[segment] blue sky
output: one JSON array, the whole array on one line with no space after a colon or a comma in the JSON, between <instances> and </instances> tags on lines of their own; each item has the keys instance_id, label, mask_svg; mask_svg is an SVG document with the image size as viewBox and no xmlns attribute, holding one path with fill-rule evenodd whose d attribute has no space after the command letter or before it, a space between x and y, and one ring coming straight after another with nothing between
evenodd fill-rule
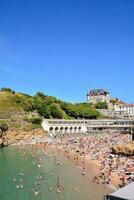
<instances>
[{"instance_id":1,"label":"blue sky","mask_svg":"<svg viewBox=\"0 0 134 200\"><path fill-rule=\"evenodd\" d=\"M43 91L45 94L52 95L64 100L74 102L81 102L86 100L86 93L88 89L104 88L110 91L111 96L118 97L127 102L134 102L134 40L134 0L128 0L65 0L5 0L0 2L0 87L10 87L15 90L34 95L38 91Z\"/></svg>"}]
</instances>

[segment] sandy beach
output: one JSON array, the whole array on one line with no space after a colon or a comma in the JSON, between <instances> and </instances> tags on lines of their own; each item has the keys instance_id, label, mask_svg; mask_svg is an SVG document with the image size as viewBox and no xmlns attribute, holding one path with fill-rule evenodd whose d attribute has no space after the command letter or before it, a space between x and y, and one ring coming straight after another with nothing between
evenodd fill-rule
<instances>
[{"instance_id":1,"label":"sandy beach","mask_svg":"<svg viewBox=\"0 0 134 200\"><path fill-rule=\"evenodd\" d=\"M40 148L52 153L61 154L69 160L74 163L75 166L80 168L82 176L88 177L91 182L97 186L97 185L101 186L105 195L129 183L134 181L134 177L125 174L129 168L134 166L134 161L133 157L128 157L124 156L114 155L111 152L111 146L117 144L119 140L121 144L130 141L130 135L124 135L117 133L106 133L99 135L80 135L78 134L74 135L68 134L64 136L53 139L47 136L35 136L34 138L16 143L15 145L29 146L33 145L35 149Z\"/></svg>"},{"instance_id":2,"label":"sandy beach","mask_svg":"<svg viewBox=\"0 0 134 200\"><path fill-rule=\"evenodd\" d=\"M91 183L94 176L99 176L99 170L100 166L98 161L96 160L90 160L88 156L87 155L83 156L80 155L73 150L69 151L70 152L65 152L64 148L60 146L59 148L57 145L48 145L47 149L52 152L57 151L58 154L61 154L68 158L68 159L74 163L74 165L82 169L81 170L82 172L83 168L83 164L85 168L85 175L89 177ZM104 183L103 186L104 190L106 193L109 192L116 190L117 185L119 182L119 176L114 173L112 176L112 182L109 186L107 183L104 187Z\"/></svg>"}]
</instances>

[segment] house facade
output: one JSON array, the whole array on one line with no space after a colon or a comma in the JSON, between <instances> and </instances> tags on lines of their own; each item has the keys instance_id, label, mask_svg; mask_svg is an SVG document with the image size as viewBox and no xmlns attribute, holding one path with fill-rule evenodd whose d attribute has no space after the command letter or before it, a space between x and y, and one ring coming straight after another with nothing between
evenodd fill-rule
<instances>
[{"instance_id":1,"label":"house facade","mask_svg":"<svg viewBox=\"0 0 134 200\"><path fill-rule=\"evenodd\" d=\"M93 103L94 104L98 102L107 102L108 103L110 101L109 92L105 90L101 89L98 89L94 90L90 90L87 94L87 100L89 103Z\"/></svg>"},{"instance_id":2,"label":"house facade","mask_svg":"<svg viewBox=\"0 0 134 200\"><path fill-rule=\"evenodd\" d=\"M121 103L123 102L119 103L117 103L119 102L115 103L114 107L114 111L118 112L123 114L124 113L125 117L127 115L129 117L134 117L134 104Z\"/></svg>"}]
</instances>

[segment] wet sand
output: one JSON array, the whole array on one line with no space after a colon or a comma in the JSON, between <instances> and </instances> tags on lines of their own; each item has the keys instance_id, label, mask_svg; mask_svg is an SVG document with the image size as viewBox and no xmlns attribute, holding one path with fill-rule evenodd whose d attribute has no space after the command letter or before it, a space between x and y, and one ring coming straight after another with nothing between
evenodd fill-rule
<instances>
[{"instance_id":1,"label":"wet sand","mask_svg":"<svg viewBox=\"0 0 134 200\"><path fill-rule=\"evenodd\" d=\"M98 176L99 174L99 165L98 161L93 161L88 158L88 156L81 156L74 151L65 152L65 151L60 145L60 147L56 145L49 145L46 147L48 152L59 154L63 155L64 156L69 160L77 167L81 169L81 175L83 172L83 166L85 169L85 176L88 177L89 180L92 184L93 177ZM99 186L103 191L104 194L108 194L112 192L116 189L113 185L106 185L101 183L97 184L98 183L93 183L97 188L99 184ZM114 177L115 179L116 182L116 177ZM79 159L74 159L77 158Z\"/></svg>"}]
</instances>

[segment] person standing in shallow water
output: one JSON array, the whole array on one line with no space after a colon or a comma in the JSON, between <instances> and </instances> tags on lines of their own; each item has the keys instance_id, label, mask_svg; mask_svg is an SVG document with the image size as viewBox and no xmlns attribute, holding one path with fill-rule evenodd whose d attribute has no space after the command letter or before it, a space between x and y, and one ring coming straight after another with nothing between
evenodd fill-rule
<instances>
[{"instance_id":1,"label":"person standing in shallow water","mask_svg":"<svg viewBox=\"0 0 134 200\"><path fill-rule=\"evenodd\" d=\"M59 193L63 190L63 186L62 188L60 181L60 178L58 176L57 181L57 188L56 192L60 192Z\"/></svg>"},{"instance_id":2,"label":"person standing in shallow water","mask_svg":"<svg viewBox=\"0 0 134 200\"><path fill-rule=\"evenodd\" d=\"M86 174L85 169L85 167L83 167L82 170L82 175L84 176Z\"/></svg>"}]
</instances>

